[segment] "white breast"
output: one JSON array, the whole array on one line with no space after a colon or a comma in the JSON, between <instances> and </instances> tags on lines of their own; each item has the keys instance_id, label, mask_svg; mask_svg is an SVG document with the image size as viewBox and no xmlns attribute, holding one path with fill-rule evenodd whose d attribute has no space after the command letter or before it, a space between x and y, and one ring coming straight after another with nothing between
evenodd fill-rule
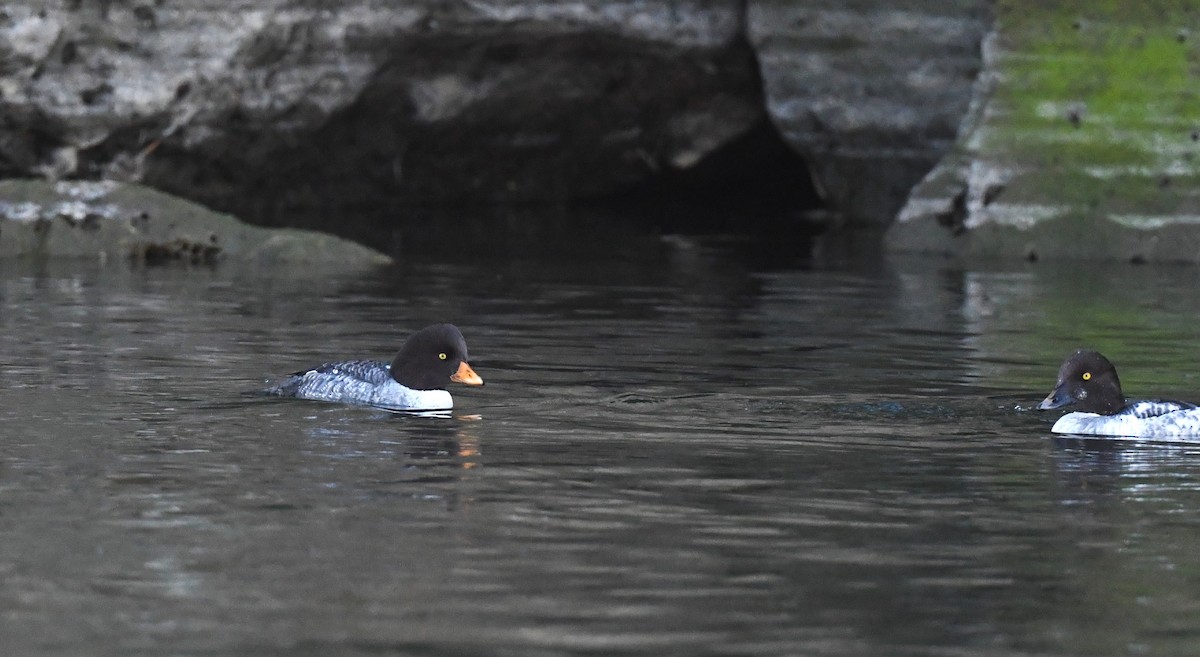
<instances>
[{"instance_id":1,"label":"white breast","mask_svg":"<svg viewBox=\"0 0 1200 657\"><path fill-rule=\"evenodd\" d=\"M295 396L301 398L371 406L394 410L416 411L433 410L447 410L453 407L452 397L447 390L412 390L389 378L379 377L383 381L370 381L336 372L321 372L311 371L304 374Z\"/></svg>"},{"instance_id":2,"label":"white breast","mask_svg":"<svg viewBox=\"0 0 1200 657\"><path fill-rule=\"evenodd\" d=\"M1200 409L1190 408L1147 417L1139 417L1139 410L1135 404L1131 409L1109 416L1092 413L1073 412L1063 416L1051 427L1054 433L1085 435L1173 440L1185 440L1200 441Z\"/></svg>"}]
</instances>

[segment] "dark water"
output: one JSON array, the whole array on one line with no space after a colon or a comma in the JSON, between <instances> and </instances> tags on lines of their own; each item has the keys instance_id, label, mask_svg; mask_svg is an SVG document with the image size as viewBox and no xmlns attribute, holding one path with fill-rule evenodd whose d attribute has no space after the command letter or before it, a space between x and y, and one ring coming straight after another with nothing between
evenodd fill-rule
<instances>
[{"instance_id":1,"label":"dark water","mask_svg":"<svg viewBox=\"0 0 1200 657\"><path fill-rule=\"evenodd\" d=\"M1191 269L1048 267L964 271L940 262L832 256L763 268L728 248L629 236L623 247L456 261L431 255L385 272L337 279L300 270L140 269L112 263L5 264L0 270L0 653L23 655L1193 655L1200 646L1200 446L1069 440L1047 433L1053 417L1026 411L1048 392L1061 357L1078 345L1098 346L1117 362L1129 393L1197 398L1198 273ZM246 396L269 377L336 357L389 357L407 331L443 319L462 325L485 389L457 388L454 418L413 418L356 408Z\"/></svg>"}]
</instances>

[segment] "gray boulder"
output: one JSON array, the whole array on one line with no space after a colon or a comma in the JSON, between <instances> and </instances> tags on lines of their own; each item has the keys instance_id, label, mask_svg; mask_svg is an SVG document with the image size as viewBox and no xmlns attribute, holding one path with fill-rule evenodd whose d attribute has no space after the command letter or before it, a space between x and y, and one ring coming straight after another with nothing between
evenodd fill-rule
<instances>
[{"instance_id":1,"label":"gray boulder","mask_svg":"<svg viewBox=\"0 0 1200 657\"><path fill-rule=\"evenodd\" d=\"M689 166L761 119L752 54L741 40L740 4L733 0L603 2L476 0L452 3L368 4L344 1L315 4L298 0L199 1L187 3L35 2L8 8L0 19L0 108L9 119L0 125L0 173L132 179L262 221L286 221L298 209L322 211L337 203L504 201L553 201L614 192L665 169Z\"/></svg>"},{"instance_id":2,"label":"gray boulder","mask_svg":"<svg viewBox=\"0 0 1200 657\"><path fill-rule=\"evenodd\" d=\"M48 182L36 180L0 180L0 258L89 257L108 261L121 259L148 264L213 264L219 262L260 265L287 263L318 265L323 273L388 265L390 257L355 243L323 233L294 229L269 229L245 224L230 216L210 211L196 204L136 184L112 182Z\"/></svg>"},{"instance_id":3,"label":"gray boulder","mask_svg":"<svg viewBox=\"0 0 1200 657\"><path fill-rule=\"evenodd\" d=\"M903 205L912 188L953 145L959 125L971 101L972 83L980 69L980 42L991 26L991 3L982 0L883 2L752 0L748 3L748 32L761 66L767 109L786 140L809 162L813 178L829 204L855 221L887 225Z\"/></svg>"},{"instance_id":4,"label":"gray boulder","mask_svg":"<svg viewBox=\"0 0 1200 657\"><path fill-rule=\"evenodd\" d=\"M949 146L978 64L978 38L989 19L984 0L837 3L776 0L472 0L410 3L306 2L299 0L199 0L183 3L95 0L25 0L0 12L0 175L137 181L261 223L291 225L308 216L312 228L337 229L347 209L377 208L384 221L397 221L396 207L472 202L552 203L613 195L674 172L687 172L731 144L772 124L810 164L810 178L793 184L820 188L829 204L855 220L886 221L896 212L908 190Z\"/></svg>"}]
</instances>

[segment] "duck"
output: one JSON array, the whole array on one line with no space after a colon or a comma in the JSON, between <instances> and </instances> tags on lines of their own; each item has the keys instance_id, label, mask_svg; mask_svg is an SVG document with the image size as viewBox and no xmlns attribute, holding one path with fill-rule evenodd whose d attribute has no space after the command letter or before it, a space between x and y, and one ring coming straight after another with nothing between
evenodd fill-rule
<instances>
[{"instance_id":1,"label":"duck","mask_svg":"<svg viewBox=\"0 0 1200 657\"><path fill-rule=\"evenodd\" d=\"M1200 406L1186 402L1163 400L1145 400L1127 401L1122 391L1116 369L1108 359L1098 352L1090 349L1079 349L1068 356L1061 366L1055 387L1038 406L1038 410L1052 410L1070 407L1073 411L1057 419L1051 430L1055 433L1150 439L1200 439Z\"/></svg>"},{"instance_id":2,"label":"duck","mask_svg":"<svg viewBox=\"0 0 1200 657\"><path fill-rule=\"evenodd\" d=\"M424 327L410 336L390 363L373 360L346 360L327 363L293 373L265 391L268 395L375 407L401 411L445 411L453 408L453 396L445 389L450 382L482 387L484 380L470 367L466 342L459 328L449 322Z\"/></svg>"}]
</instances>

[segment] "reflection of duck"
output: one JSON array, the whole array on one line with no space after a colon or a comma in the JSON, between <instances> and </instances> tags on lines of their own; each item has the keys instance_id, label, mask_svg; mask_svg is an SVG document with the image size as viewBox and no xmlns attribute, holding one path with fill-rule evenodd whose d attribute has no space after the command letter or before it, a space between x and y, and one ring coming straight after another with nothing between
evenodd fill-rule
<instances>
[{"instance_id":1,"label":"reflection of duck","mask_svg":"<svg viewBox=\"0 0 1200 657\"><path fill-rule=\"evenodd\" d=\"M456 430L450 435L442 436L427 432L423 435L411 437L404 442L403 450L407 456L422 463L422 467L437 465L458 467L464 469L471 469L477 466L482 455L481 443L477 435L470 431Z\"/></svg>"},{"instance_id":2,"label":"reflection of duck","mask_svg":"<svg viewBox=\"0 0 1200 657\"><path fill-rule=\"evenodd\" d=\"M452 408L453 402L450 393L444 389L447 382L453 381L470 385L482 385L483 381L468 364L468 353L464 338L458 328L450 324L436 324L424 328L410 336L390 364L380 361L351 360L327 363L311 369L294 373L266 392L272 395L372 406L398 410L439 410Z\"/></svg>"},{"instance_id":3,"label":"reflection of duck","mask_svg":"<svg viewBox=\"0 0 1200 657\"><path fill-rule=\"evenodd\" d=\"M1193 404L1173 401L1147 400L1127 402L1122 392L1115 368L1104 356L1095 351L1081 349L1071 354L1061 366L1055 388L1037 408L1041 410L1075 407L1079 411L1065 414L1054 424L1052 431L1056 433L1145 438L1177 438L1194 437L1200 439L1200 408Z\"/></svg>"}]
</instances>

